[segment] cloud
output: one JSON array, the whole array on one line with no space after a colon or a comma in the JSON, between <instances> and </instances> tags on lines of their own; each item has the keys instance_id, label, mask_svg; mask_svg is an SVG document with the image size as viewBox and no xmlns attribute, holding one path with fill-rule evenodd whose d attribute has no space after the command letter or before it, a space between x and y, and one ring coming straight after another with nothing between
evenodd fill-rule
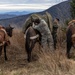
<instances>
[{"instance_id":1,"label":"cloud","mask_svg":"<svg viewBox=\"0 0 75 75\"><path fill-rule=\"evenodd\" d=\"M28 2L28 0L0 0L0 4L23 4Z\"/></svg>"},{"instance_id":2,"label":"cloud","mask_svg":"<svg viewBox=\"0 0 75 75\"><path fill-rule=\"evenodd\" d=\"M0 10L33 10L31 9L36 10L43 10L47 9L51 6L53 5L51 4L42 4L44 5L38 4L0 4ZM40 7L41 7L41 8L40 9Z\"/></svg>"},{"instance_id":3,"label":"cloud","mask_svg":"<svg viewBox=\"0 0 75 75\"><path fill-rule=\"evenodd\" d=\"M27 4L31 3L34 4L34 3L38 4L37 3L43 4L44 3L57 3L63 1L67 1L65 0L1 0L0 3L1 5L1 3L4 4L2 3L6 4L10 3L8 4L24 4L29 3Z\"/></svg>"},{"instance_id":4,"label":"cloud","mask_svg":"<svg viewBox=\"0 0 75 75\"><path fill-rule=\"evenodd\" d=\"M1 11L19 11L22 10L22 11L25 11L26 10L26 11L28 10L29 11L33 10L33 11L38 11L39 12L39 11L42 11L49 8L50 7L58 3L58 2L55 2L55 1L59 1L59 0L2 0L0 1L0 13ZM60 1L61 1L61 0Z\"/></svg>"},{"instance_id":5,"label":"cloud","mask_svg":"<svg viewBox=\"0 0 75 75\"><path fill-rule=\"evenodd\" d=\"M27 3L41 3L39 4L48 3L59 3L63 1L67 1L65 0L27 0Z\"/></svg>"}]
</instances>

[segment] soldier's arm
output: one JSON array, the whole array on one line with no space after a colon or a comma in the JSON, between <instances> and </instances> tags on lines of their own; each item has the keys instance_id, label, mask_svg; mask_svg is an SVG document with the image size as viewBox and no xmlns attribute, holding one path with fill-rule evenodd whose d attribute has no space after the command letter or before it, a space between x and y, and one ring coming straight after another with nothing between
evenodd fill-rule
<instances>
[{"instance_id":1,"label":"soldier's arm","mask_svg":"<svg viewBox=\"0 0 75 75\"><path fill-rule=\"evenodd\" d=\"M39 24L35 25L33 21L33 28L39 30L41 29L39 28L46 26L48 24L43 20L41 19Z\"/></svg>"},{"instance_id":2,"label":"soldier's arm","mask_svg":"<svg viewBox=\"0 0 75 75\"><path fill-rule=\"evenodd\" d=\"M39 25L35 25L34 23L34 21L32 26L34 29L38 29L39 27Z\"/></svg>"},{"instance_id":3,"label":"soldier's arm","mask_svg":"<svg viewBox=\"0 0 75 75\"><path fill-rule=\"evenodd\" d=\"M43 19L40 19L40 23L35 26L38 27L43 27L44 25L48 25L47 24Z\"/></svg>"}]
</instances>

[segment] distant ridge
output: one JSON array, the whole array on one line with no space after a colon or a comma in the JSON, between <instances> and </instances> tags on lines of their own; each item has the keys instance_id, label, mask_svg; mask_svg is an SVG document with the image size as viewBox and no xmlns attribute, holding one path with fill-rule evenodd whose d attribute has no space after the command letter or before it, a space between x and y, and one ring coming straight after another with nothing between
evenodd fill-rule
<instances>
[{"instance_id":1,"label":"distant ridge","mask_svg":"<svg viewBox=\"0 0 75 75\"><path fill-rule=\"evenodd\" d=\"M11 12L7 12L3 13L4 12L0 13L0 21L2 19L6 19L15 17L23 15L26 15L33 12L31 11L15 11Z\"/></svg>"},{"instance_id":2,"label":"distant ridge","mask_svg":"<svg viewBox=\"0 0 75 75\"><path fill-rule=\"evenodd\" d=\"M12 18L16 16L17 15L11 14L0 14L0 20L3 19Z\"/></svg>"},{"instance_id":3,"label":"distant ridge","mask_svg":"<svg viewBox=\"0 0 75 75\"><path fill-rule=\"evenodd\" d=\"M54 19L56 17L60 19L61 22L66 22L64 21L71 18L70 7L70 1L68 0L69 1L65 1L53 6L53 7L50 8L44 11L44 12L48 11L53 17Z\"/></svg>"},{"instance_id":4,"label":"distant ridge","mask_svg":"<svg viewBox=\"0 0 75 75\"><path fill-rule=\"evenodd\" d=\"M8 12L4 14L6 14L19 16L22 15L26 15L32 12L33 11L14 11L12 12Z\"/></svg>"}]
</instances>

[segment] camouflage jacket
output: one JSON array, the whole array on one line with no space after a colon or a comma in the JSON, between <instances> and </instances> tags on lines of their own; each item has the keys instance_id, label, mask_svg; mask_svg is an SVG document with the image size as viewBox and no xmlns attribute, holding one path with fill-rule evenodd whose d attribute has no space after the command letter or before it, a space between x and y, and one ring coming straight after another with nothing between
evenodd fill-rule
<instances>
[{"instance_id":1,"label":"camouflage jacket","mask_svg":"<svg viewBox=\"0 0 75 75\"><path fill-rule=\"evenodd\" d=\"M43 15L37 14L33 14L28 17L25 22L22 29L23 33L24 33L29 26L33 24L32 23L31 17L34 19L41 18L45 20L51 32L52 32L52 25L53 27L52 22L52 15L51 17L50 13L47 12Z\"/></svg>"},{"instance_id":2,"label":"camouflage jacket","mask_svg":"<svg viewBox=\"0 0 75 75\"><path fill-rule=\"evenodd\" d=\"M47 45L50 49L50 50L54 50L53 45L53 40L51 32L49 29L49 28L46 22L44 21L46 20L40 19L40 23L36 25L33 23L33 27L32 25L33 28L38 30L41 34L41 44L44 49L46 48Z\"/></svg>"},{"instance_id":3,"label":"camouflage jacket","mask_svg":"<svg viewBox=\"0 0 75 75\"><path fill-rule=\"evenodd\" d=\"M52 33L53 35L57 33L58 25L59 24L54 23L53 25L53 29Z\"/></svg>"},{"instance_id":4,"label":"camouflage jacket","mask_svg":"<svg viewBox=\"0 0 75 75\"><path fill-rule=\"evenodd\" d=\"M50 31L46 22L42 19L40 19L40 23L37 25L35 25L34 23L33 28L38 30L41 34L41 35L45 35L50 34Z\"/></svg>"}]
</instances>

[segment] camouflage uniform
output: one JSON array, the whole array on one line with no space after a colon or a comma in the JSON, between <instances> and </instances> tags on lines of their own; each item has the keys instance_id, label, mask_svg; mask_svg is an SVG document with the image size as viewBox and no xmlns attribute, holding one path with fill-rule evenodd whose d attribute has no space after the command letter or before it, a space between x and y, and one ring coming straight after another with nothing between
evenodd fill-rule
<instances>
[{"instance_id":1,"label":"camouflage uniform","mask_svg":"<svg viewBox=\"0 0 75 75\"><path fill-rule=\"evenodd\" d=\"M54 48L56 49L57 37L57 32L58 26L55 22L53 25L53 31L52 32L54 44Z\"/></svg>"},{"instance_id":2,"label":"camouflage uniform","mask_svg":"<svg viewBox=\"0 0 75 75\"><path fill-rule=\"evenodd\" d=\"M29 26L33 25L32 24L32 20L31 17L34 19L36 19L40 17L41 18L45 20L51 32L52 32L52 25L53 27L52 22L52 16L47 12L43 15L37 14L33 14L29 16L26 20L24 24L23 28L24 29L22 30L24 34L26 30Z\"/></svg>"},{"instance_id":3,"label":"camouflage uniform","mask_svg":"<svg viewBox=\"0 0 75 75\"><path fill-rule=\"evenodd\" d=\"M63 29L61 24L59 22L58 24L57 35L57 41L60 45L60 47L64 39L63 38L64 34L63 36Z\"/></svg>"},{"instance_id":4,"label":"camouflage uniform","mask_svg":"<svg viewBox=\"0 0 75 75\"><path fill-rule=\"evenodd\" d=\"M52 17L50 13L46 12L42 17L42 20L43 18L46 22L51 32L52 32L52 25L53 27L52 21Z\"/></svg>"},{"instance_id":5,"label":"camouflage uniform","mask_svg":"<svg viewBox=\"0 0 75 75\"><path fill-rule=\"evenodd\" d=\"M29 16L26 20L22 29L23 33L25 33L26 29L30 26L32 26L32 22L33 20L38 18L40 16L41 18L41 15L37 14L33 14Z\"/></svg>"},{"instance_id":6,"label":"camouflage uniform","mask_svg":"<svg viewBox=\"0 0 75 75\"><path fill-rule=\"evenodd\" d=\"M37 25L33 24L33 28L36 29L40 32L42 37L41 38L41 45L43 46L44 50L47 46L48 44L48 48L49 46L50 50L54 50L53 45L53 40L52 35L50 31L46 22L42 19L40 19L40 23Z\"/></svg>"}]
</instances>

